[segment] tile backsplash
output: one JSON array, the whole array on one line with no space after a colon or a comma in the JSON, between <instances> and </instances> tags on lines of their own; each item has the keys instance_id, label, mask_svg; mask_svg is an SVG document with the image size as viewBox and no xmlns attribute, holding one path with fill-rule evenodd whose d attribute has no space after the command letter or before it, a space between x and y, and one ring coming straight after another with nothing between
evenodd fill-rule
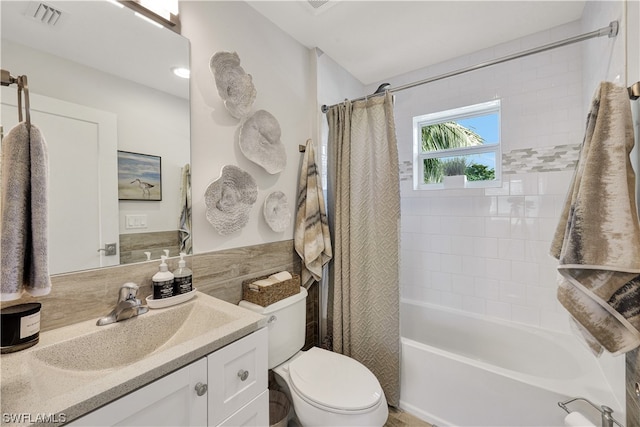
<instances>
[{"instance_id":1,"label":"tile backsplash","mask_svg":"<svg viewBox=\"0 0 640 427\"><path fill-rule=\"evenodd\" d=\"M42 303L41 318L41 330L45 331L87 320L95 319L108 313L116 303L119 287L126 282L134 282L140 286L139 297L142 300L151 294L151 278L158 268L158 260L153 261L52 276L52 290L50 294L36 299L25 294L20 300L2 303L2 307L35 301ZM282 241L188 256L187 263L194 272L193 286L200 291L234 304L240 302L242 281L278 271L285 270L300 273L300 261L293 248L293 240ZM171 271L177 266L178 258L173 258L168 261ZM307 302L314 305L314 300L310 297Z\"/></svg>"}]
</instances>

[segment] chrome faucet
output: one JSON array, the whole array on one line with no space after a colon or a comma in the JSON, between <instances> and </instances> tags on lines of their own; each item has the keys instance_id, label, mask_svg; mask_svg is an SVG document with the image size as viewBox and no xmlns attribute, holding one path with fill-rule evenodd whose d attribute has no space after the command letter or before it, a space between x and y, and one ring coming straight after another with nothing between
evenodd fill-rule
<instances>
[{"instance_id":1,"label":"chrome faucet","mask_svg":"<svg viewBox=\"0 0 640 427\"><path fill-rule=\"evenodd\" d=\"M106 316L99 319L96 324L99 326L110 324L131 318L146 313L149 307L141 305L141 301L135 297L139 288L135 283L125 283L120 289L117 303L115 308Z\"/></svg>"}]
</instances>

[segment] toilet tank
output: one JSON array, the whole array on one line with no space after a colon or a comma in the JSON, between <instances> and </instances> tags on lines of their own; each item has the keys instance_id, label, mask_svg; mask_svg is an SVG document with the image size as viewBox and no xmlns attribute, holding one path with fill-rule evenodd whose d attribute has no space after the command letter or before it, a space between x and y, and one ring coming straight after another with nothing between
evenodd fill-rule
<instances>
[{"instance_id":1,"label":"toilet tank","mask_svg":"<svg viewBox=\"0 0 640 427\"><path fill-rule=\"evenodd\" d=\"M269 369L276 367L294 355L304 346L306 335L306 302L307 292L305 288L301 287L299 293L291 296L265 307L243 300L238 304L242 307L261 314L267 317L268 337L268 349Z\"/></svg>"}]
</instances>

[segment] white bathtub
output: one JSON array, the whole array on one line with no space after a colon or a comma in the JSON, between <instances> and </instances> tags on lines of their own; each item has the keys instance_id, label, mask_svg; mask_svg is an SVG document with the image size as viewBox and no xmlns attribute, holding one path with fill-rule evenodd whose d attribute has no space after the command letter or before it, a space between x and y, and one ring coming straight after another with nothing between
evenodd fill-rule
<instances>
[{"instance_id":1,"label":"white bathtub","mask_svg":"<svg viewBox=\"0 0 640 427\"><path fill-rule=\"evenodd\" d=\"M401 408L425 420L440 426L563 426L566 414L556 403L577 396L584 397L599 405L605 404L613 409L615 418L624 424L624 413L611 390L596 360L574 336L493 320L431 305L414 303L403 300L401 304ZM585 406L575 407L599 425L599 414Z\"/></svg>"}]
</instances>

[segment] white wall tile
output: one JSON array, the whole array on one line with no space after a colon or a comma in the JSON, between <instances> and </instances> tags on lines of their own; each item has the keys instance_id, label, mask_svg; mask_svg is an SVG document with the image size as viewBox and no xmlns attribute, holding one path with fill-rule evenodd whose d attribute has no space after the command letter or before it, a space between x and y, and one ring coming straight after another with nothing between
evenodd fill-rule
<instances>
[{"instance_id":1,"label":"white wall tile","mask_svg":"<svg viewBox=\"0 0 640 427\"><path fill-rule=\"evenodd\" d=\"M451 276L452 284L452 292L463 295L475 295L475 291L474 278L470 276L461 274L454 274Z\"/></svg>"},{"instance_id":2,"label":"white wall tile","mask_svg":"<svg viewBox=\"0 0 640 427\"><path fill-rule=\"evenodd\" d=\"M562 209L573 171L519 173L504 174L499 187L432 191L414 191L408 186L402 187L402 241L401 278L403 295L414 295L416 299L494 317L561 330L565 328L564 313L555 296L557 261L549 256L550 243ZM580 47L566 47L562 52L554 51L495 66L489 71L470 73L430 84L396 98L396 124L403 161L411 161L412 145L410 128L404 129L402 123L411 123L411 117L493 99L496 95L503 101L501 122L503 154L515 149L540 148L581 143L584 118L581 57ZM474 58L495 57L497 51L505 54L540 45L575 33L575 26L569 25L552 30L555 37L548 31L399 77L391 84L402 84L471 64Z\"/></svg>"},{"instance_id":3,"label":"white wall tile","mask_svg":"<svg viewBox=\"0 0 640 427\"><path fill-rule=\"evenodd\" d=\"M525 260L525 249L524 240L518 239L499 239L498 244L499 258L506 260Z\"/></svg>"},{"instance_id":4,"label":"white wall tile","mask_svg":"<svg viewBox=\"0 0 640 427\"><path fill-rule=\"evenodd\" d=\"M462 256L458 255L446 254L441 254L441 268L443 272L450 273L460 273L462 270Z\"/></svg>"},{"instance_id":5,"label":"white wall tile","mask_svg":"<svg viewBox=\"0 0 640 427\"><path fill-rule=\"evenodd\" d=\"M486 270L487 278L491 279L504 280L511 280L511 261L503 259L486 259Z\"/></svg>"},{"instance_id":6,"label":"white wall tile","mask_svg":"<svg viewBox=\"0 0 640 427\"><path fill-rule=\"evenodd\" d=\"M485 236L489 237L498 238L510 238L511 222L510 218L490 217L485 219Z\"/></svg>"},{"instance_id":7,"label":"white wall tile","mask_svg":"<svg viewBox=\"0 0 640 427\"><path fill-rule=\"evenodd\" d=\"M533 307L537 307L547 309L553 309L556 304L556 290L552 288L535 286L527 286L526 290L527 294L527 305Z\"/></svg>"},{"instance_id":8,"label":"white wall tile","mask_svg":"<svg viewBox=\"0 0 640 427\"><path fill-rule=\"evenodd\" d=\"M511 304L506 303L497 301L487 300L486 303L486 314L489 316L505 320L511 320Z\"/></svg>"},{"instance_id":9,"label":"white wall tile","mask_svg":"<svg viewBox=\"0 0 640 427\"><path fill-rule=\"evenodd\" d=\"M539 234L538 218L511 218L510 236L515 239L522 239L537 240Z\"/></svg>"},{"instance_id":10,"label":"white wall tile","mask_svg":"<svg viewBox=\"0 0 640 427\"><path fill-rule=\"evenodd\" d=\"M468 256L462 256L462 271L464 274L476 277L481 277L485 276L486 272L486 258L482 257Z\"/></svg>"},{"instance_id":11,"label":"white wall tile","mask_svg":"<svg viewBox=\"0 0 640 427\"><path fill-rule=\"evenodd\" d=\"M517 281L525 284L535 286L539 284L539 264L534 262L512 261L512 278Z\"/></svg>"},{"instance_id":12,"label":"white wall tile","mask_svg":"<svg viewBox=\"0 0 640 427\"><path fill-rule=\"evenodd\" d=\"M479 257L486 258L498 258L498 239L491 237L473 237L473 251L472 255Z\"/></svg>"},{"instance_id":13,"label":"white wall tile","mask_svg":"<svg viewBox=\"0 0 640 427\"><path fill-rule=\"evenodd\" d=\"M468 236L452 236L451 239L452 248L452 252L459 255L474 255L474 237Z\"/></svg>"},{"instance_id":14,"label":"white wall tile","mask_svg":"<svg viewBox=\"0 0 640 427\"><path fill-rule=\"evenodd\" d=\"M517 304L526 305L527 302L526 285L521 283L517 283L512 281L500 281L500 300L503 302L507 302L513 304Z\"/></svg>"},{"instance_id":15,"label":"white wall tile","mask_svg":"<svg viewBox=\"0 0 640 427\"><path fill-rule=\"evenodd\" d=\"M510 175L510 195L538 195L538 173L525 173L521 174Z\"/></svg>"}]
</instances>

